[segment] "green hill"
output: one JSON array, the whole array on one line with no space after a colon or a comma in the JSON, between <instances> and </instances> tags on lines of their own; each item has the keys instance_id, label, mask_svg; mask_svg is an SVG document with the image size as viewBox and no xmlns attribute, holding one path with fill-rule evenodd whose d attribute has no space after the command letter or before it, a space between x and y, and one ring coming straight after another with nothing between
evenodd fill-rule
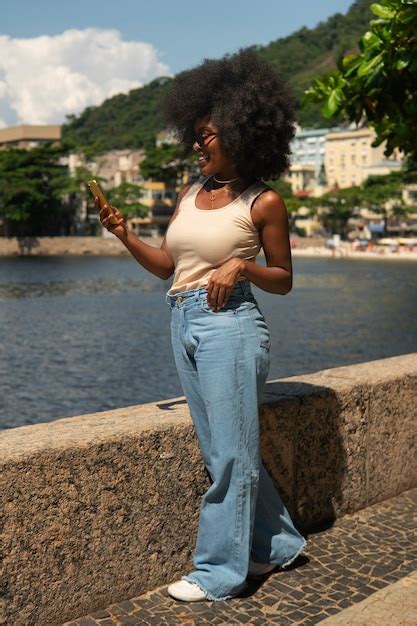
<instances>
[{"instance_id":1,"label":"green hill","mask_svg":"<svg viewBox=\"0 0 417 626\"><path fill-rule=\"evenodd\" d=\"M357 48L359 39L368 28L370 19L374 17L369 8L373 0L356 0L345 15L338 13L330 17L325 22L319 23L314 29L302 28L289 36L272 42L267 46L255 48L262 57L270 62L290 83L298 102L305 90L317 76L329 73L335 69L338 58L349 50ZM335 125L335 120L329 120L322 117L320 111L320 104L316 107L300 110L298 114L298 120L301 126L310 126L317 127L322 126Z\"/></svg>"},{"instance_id":2,"label":"green hill","mask_svg":"<svg viewBox=\"0 0 417 626\"><path fill-rule=\"evenodd\" d=\"M356 0L345 15L338 13L311 29L303 28L287 37L276 40L265 46L254 46L260 56L271 62L290 83L298 102L304 90L317 75L328 73L335 68L338 57L347 51L356 47L361 36L366 30L372 14L369 9L372 0ZM71 141L80 147L88 147L97 152L113 149L146 147L154 144L155 136L164 126L159 109L159 99L164 93L171 79L166 76L154 80L141 88L135 89L126 94L120 94L105 101L102 105L85 109L79 116L68 116L68 121L63 128L63 138ZM320 113L319 105L306 109L301 109L298 113L298 121L300 125L314 127L334 125L338 120L325 120Z\"/></svg>"},{"instance_id":3,"label":"green hill","mask_svg":"<svg viewBox=\"0 0 417 626\"><path fill-rule=\"evenodd\" d=\"M68 116L68 123L63 126L63 139L73 141L77 146L88 147L97 152L105 151L109 149L136 148L155 145L155 134L165 127L159 109L159 101L171 79L167 77L160 77L140 88L132 90L127 94L119 94L103 102L100 106L88 107L78 116Z\"/></svg>"}]
</instances>

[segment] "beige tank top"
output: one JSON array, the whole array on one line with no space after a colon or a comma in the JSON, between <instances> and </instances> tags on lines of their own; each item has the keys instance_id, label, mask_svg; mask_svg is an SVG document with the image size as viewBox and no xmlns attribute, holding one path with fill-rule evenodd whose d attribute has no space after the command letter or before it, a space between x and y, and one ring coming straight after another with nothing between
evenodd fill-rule
<instances>
[{"instance_id":1,"label":"beige tank top","mask_svg":"<svg viewBox=\"0 0 417 626\"><path fill-rule=\"evenodd\" d=\"M235 199L224 207L206 210L197 208L195 202L197 194L209 177L200 177L190 188L180 202L177 215L168 228L166 235L166 243L174 259L175 271L173 283L168 293L173 294L206 286L211 275L218 267L232 257L237 257L254 262L261 247L259 235L251 216L251 208L254 201L268 186L261 182L254 183Z\"/></svg>"}]
</instances>

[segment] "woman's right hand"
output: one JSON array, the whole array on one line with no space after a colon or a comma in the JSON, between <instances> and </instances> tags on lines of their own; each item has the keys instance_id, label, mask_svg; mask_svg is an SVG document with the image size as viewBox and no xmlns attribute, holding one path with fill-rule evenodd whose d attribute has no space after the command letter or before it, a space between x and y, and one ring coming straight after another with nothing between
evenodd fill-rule
<instances>
[{"instance_id":1,"label":"woman's right hand","mask_svg":"<svg viewBox=\"0 0 417 626\"><path fill-rule=\"evenodd\" d=\"M128 232L125 220L123 215L116 207L112 207L113 213L110 209L109 205L105 205L100 209L99 199L96 196L95 201L95 207L99 212L99 218L101 223L108 231L112 233L119 238L126 237Z\"/></svg>"}]
</instances>

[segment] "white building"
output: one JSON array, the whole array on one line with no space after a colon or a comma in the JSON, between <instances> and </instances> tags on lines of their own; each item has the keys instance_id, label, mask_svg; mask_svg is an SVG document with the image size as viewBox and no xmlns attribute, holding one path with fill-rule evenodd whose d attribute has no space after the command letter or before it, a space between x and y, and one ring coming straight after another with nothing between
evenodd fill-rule
<instances>
[{"instance_id":1,"label":"white building","mask_svg":"<svg viewBox=\"0 0 417 626\"><path fill-rule=\"evenodd\" d=\"M308 164L314 166L316 179L318 180L324 163L325 151L325 146L326 136L329 131L335 129L323 128L317 129L298 129L290 145L292 155L291 158L291 164Z\"/></svg>"}]
</instances>

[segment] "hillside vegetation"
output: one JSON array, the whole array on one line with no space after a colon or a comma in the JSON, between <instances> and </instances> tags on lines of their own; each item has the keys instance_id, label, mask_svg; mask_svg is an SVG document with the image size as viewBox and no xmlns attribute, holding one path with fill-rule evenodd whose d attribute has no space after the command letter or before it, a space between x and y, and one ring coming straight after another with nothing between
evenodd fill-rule
<instances>
[{"instance_id":1,"label":"hillside vegetation","mask_svg":"<svg viewBox=\"0 0 417 626\"><path fill-rule=\"evenodd\" d=\"M312 29L303 28L287 37L276 40L265 46L253 47L261 57L269 61L289 82L293 89L297 102L315 77L325 74L335 69L337 60L345 52L356 47L360 38L367 29L372 14L369 9L372 0L356 0L345 16L339 13L332 16ZM102 105L85 109L79 116L68 116L68 121L63 128L63 138L69 141L79 148L88 148L95 152L100 152L111 149L148 147L154 144L156 133L165 128L159 109L159 102L166 90L171 78L163 77L154 80L141 88L135 89L126 94L120 94L105 101ZM314 127L335 125L337 120L330 121L323 118L320 111L320 105L313 105L306 109L298 109L298 119L299 125Z\"/></svg>"}]
</instances>

